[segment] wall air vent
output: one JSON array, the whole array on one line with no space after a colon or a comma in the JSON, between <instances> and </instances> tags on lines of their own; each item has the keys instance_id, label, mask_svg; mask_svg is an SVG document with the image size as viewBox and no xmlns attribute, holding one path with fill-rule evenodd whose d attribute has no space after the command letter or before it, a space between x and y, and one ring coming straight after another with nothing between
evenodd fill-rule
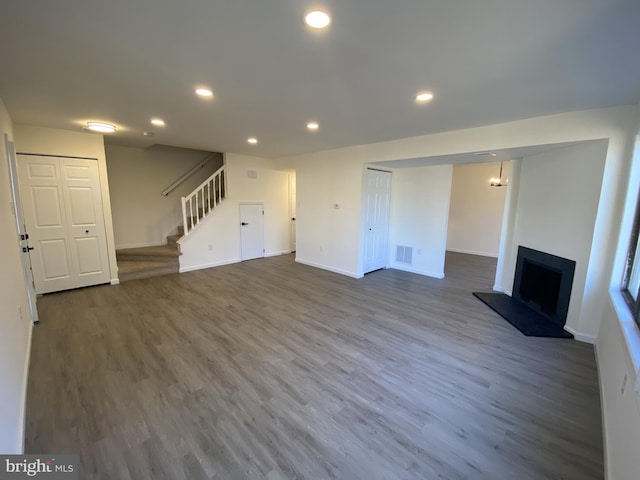
<instances>
[{"instance_id":1,"label":"wall air vent","mask_svg":"<svg viewBox=\"0 0 640 480\"><path fill-rule=\"evenodd\" d=\"M396 253L396 262L408 264L412 264L413 247L408 246L404 246L398 245Z\"/></svg>"}]
</instances>

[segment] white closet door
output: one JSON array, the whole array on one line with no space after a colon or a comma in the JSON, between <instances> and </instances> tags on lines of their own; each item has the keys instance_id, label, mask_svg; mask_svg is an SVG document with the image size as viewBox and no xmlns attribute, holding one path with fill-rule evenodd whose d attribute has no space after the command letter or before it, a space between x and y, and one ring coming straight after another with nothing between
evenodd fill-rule
<instances>
[{"instance_id":1,"label":"white closet door","mask_svg":"<svg viewBox=\"0 0 640 480\"><path fill-rule=\"evenodd\" d=\"M241 261L264 257L264 208L262 204L240 204L241 235Z\"/></svg>"}]
</instances>

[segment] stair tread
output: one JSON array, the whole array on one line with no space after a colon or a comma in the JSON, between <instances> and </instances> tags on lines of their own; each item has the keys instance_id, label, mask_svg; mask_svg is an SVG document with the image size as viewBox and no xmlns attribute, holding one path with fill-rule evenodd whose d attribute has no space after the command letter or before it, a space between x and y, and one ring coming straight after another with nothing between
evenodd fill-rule
<instances>
[{"instance_id":1,"label":"stair tread","mask_svg":"<svg viewBox=\"0 0 640 480\"><path fill-rule=\"evenodd\" d=\"M165 262L127 262L119 262L118 265L119 271L118 276L121 283L129 281L179 273L179 267L176 261L174 264Z\"/></svg>"},{"instance_id":2,"label":"stair tread","mask_svg":"<svg viewBox=\"0 0 640 480\"><path fill-rule=\"evenodd\" d=\"M119 256L133 255L140 256L148 255L149 256L156 256L177 257L181 255L180 251L176 248L172 246L168 245L159 245L161 246L141 247L135 248L121 249L116 251L116 255Z\"/></svg>"},{"instance_id":3,"label":"stair tread","mask_svg":"<svg viewBox=\"0 0 640 480\"><path fill-rule=\"evenodd\" d=\"M118 270L119 274L123 274L148 270L173 269L177 272L178 264L174 262L146 261L118 261Z\"/></svg>"}]
</instances>

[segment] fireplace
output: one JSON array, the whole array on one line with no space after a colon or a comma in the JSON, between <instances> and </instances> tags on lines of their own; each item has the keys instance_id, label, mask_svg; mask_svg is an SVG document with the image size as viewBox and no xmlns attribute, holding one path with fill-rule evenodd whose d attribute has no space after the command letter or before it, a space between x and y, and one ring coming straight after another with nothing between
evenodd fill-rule
<instances>
[{"instance_id":1,"label":"fireplace","mask_svg":"<svg viewBox=\"0 0 640 480\"><path fill-rule=\"evenodd\" d=\"M474 292L474 295L526 335L531 336L573 338L564 328L566 322L576 262L572 260L560 257L519 245L512 293L512 297L501 293L493 293Z\"/></svg>"},{"instance_id":2,"label":"fireplace","mask_svg":"<svg viewBox=\"0 0 640 480\"><path fill-rule=\"evenodd\" d=\"M514 299L519 300L530 308L543 315L553 322L560 326L564 326L566 322L575 268L575 261L553 255L525 247L519 246L512 294Z\"/></svg>"}]
</instances>

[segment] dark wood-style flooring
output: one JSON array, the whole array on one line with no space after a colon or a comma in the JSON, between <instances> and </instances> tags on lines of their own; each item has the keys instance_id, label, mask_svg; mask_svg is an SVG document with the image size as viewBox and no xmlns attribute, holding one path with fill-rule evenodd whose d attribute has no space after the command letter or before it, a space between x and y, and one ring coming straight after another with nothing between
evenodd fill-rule
<instances>
[{"instance_id":1,"label":"dark wood-style flooring","mask_svg":"<svg viewBox=\"0 0 640 480\"><path fill-rule=\"evenodd\" d=\"M475 290L491 290L496 260L459 254L447 254L446 280L438 280L394 270L377 271L358 280L295 263L291 255L256 260L212 269L46 295L38 300L41 323L34 331L28 392L26 452L81 454L81 479L341 479L600 479L604 477L600 403L593 346L570 340L525 337L470 294Z\"/></svg>"}]
</instances>

